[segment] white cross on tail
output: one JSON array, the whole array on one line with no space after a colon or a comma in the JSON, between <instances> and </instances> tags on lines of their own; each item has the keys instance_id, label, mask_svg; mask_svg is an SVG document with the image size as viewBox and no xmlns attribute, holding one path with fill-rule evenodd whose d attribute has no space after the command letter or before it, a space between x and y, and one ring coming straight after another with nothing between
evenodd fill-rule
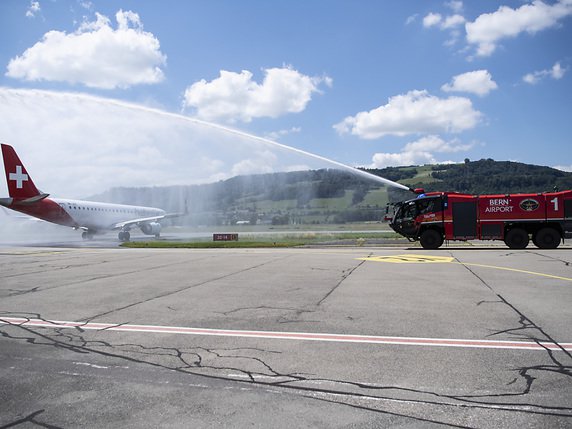
<instances>
[{"instance_id":1,"label":"white cross on tail","mask_svg":"<svg viewBox=\"0 0 572 429\"><path fill-rule=\"evenodd\" d=\"M28 175L22 172L22 166L18 165L17 167L16 165L16 172L14 173L10 173L9 176L9 180L13 180L16 181L16 188L18 189L22 189L23 187L23 183L24 181L28 181Z\"/></svg>"}]
</instances>

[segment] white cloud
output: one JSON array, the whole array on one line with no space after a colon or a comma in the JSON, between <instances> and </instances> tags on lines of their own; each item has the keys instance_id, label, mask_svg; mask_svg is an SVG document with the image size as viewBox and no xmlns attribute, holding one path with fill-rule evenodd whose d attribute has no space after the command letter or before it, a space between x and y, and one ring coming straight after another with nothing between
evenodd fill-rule
<instances>
[{"instance_id":1,"label":"white cloud","mask_svg":"<svg viewBox=\"0 0 572 429\"><path fill-rule=\"evenodd\" d=\"M444 84L441 89L446 92L466 92L475 94L481 96L485 96L491 91L497 89L497 84L493 81L490 73L486 70L478 70L454 76L451 83Z\"/></svg>"},{"instance_id":2,"label":"white cloud","mask_svg":"<svg viewBox=\"0 0 572 429\"><path fill-rule=\"evenodd\" d=\"M288 135L301 132L301 128L299 127L291 127L293 128L271 132L266 134L265 137L266 138L270 140L278 140L282 137Z\"/></svg>"},{"instance_id":3,"label":"white cloud","mask_svg":"<svg viewBox=\"0 0 572 429\"><path fill-rule=\"evenodd\" d=\"M558 80L562 78L568 69L562 67L559 62L556 62L551 69L541 70L526 74L522 79L525 82L532 85L537 83L541 80L547 77L551 77L553 79Z\"/></svg>"},{"instance_id":4,"label":"white cloud","mask_svg":"<svg viewBox=\"0 0 572 429\"><path fill-rule=\"evenodd\" d=\"M451 16L446 17L446 18L441 25L442 30L443 29L451 29L455 27L459 26L465 23L466 21L464 17L460 15L456 14Z\"/></svg>"},{"instance_id":5,"label":"white cloud","mask_svg":"<svg viewBox=\"0 0 572 429\"><path fill-rule=\"evenodd\" d=\"M414 15L410 15L406 20L405 25L409 25L416 21L416 20L419 15L420 14L412 14Z\"/></svg>"},{"instance_id":6,"label":"white cloud","mask_svg":"<svg viewBox=\"0 0 572 429\"><path fill-rule=\"evenodd\" d=\"M562 68L559 62L556 62L550 71L550 76L554 79L558 80L562 78L566 72L567 68Z\"/></svg>"},{"instance_id":7,"label":"white cloud","mask_svg":"<svg viewBox=\"0 0 572 429\"><path fill-rule=\"evenodd\" d=\"M348 117L333 127L341 134L350 133L364 139L376 139L388 135L403 136L413 134L442 133L455 133L474 128L482 118L482 114L474 109L470 100L462 97L451 97L444 99L431 95L426 91L419 91L415 90L402 95L398 95L390 98L387 104L367 112L360 112L353 116Z\"/></svg>"},{"instance_id":8,"label":"white cloud","mask_svg":"<svg viewBox=\"0 0 572 429\"><path fill-rule=\"evenodd\" d=\"M534 34L545 29L558 25L559 20L572 14L572 0L560 0L553 4L547 4L539 0L535 0L530 4L526 4L516 9L501 5L496 12L482 14L473 22L468 22L465 26L468 44L476 45L476 55L481 56L490 56L495 50L499 41L505 38L515 37L524 32Z\"/></svg>"},{"instance_id":9,"label":"white cloud","mask_svg":"<svg viewBox=\"0 0 572 429\"><path fill-rule=\"evenodd\" d=\"M73 84L82 84L90 87L107 89L124 88L140 84L151 84L160 82L165 78L161 68L166 62L166 57L161 53L159 42L152 33L143 31L143 26L138 15L133 12L120 10L116 15L118 27L115 31L110 25L110 19L98 13L96 21L83 23L76 32L68 34L54 30L45 34L42 39L18 57L11 59L8 65L6 76L29 81L61 81Z\"/></svg>"},{"instance_id":10,"label":"white cloud","mask_svg":"<svg viewBox=\"0 0 572 429\"><path fill-rule=\"evenodd\" d=\"M203 119L233 123L238 121L249 122L254 118L267 117L275 118L290 113L298 113L304 110L311 99L313 94L320 91L319 87L322 83L328 86L332 86L332 79L326 76L322 77L312 77L304 75L290 67L264 69L264 81L260 84L252 80L253 75L250 71L244 70L240 73L221 70L219 77L209 82L203 79L187 88L184 94L184 106L194 108L198 117Z\"/></svg>"},{"instance_id":11,"label":"white cloud","mask_svg":"<svg viewBox=\"0 0 572 429\"><path fill-rule=\"evenodd\" d=\"M420 138L416 141L408 143L404 148L404 152L427 152L452 153L466 151L473 147L473 144L463 144L457 139L446 141L435 135L431 135Z\"/></svg>"},{"instance_id":12,"label":"white cloud","mask_svg":"<svg viewBox=\"0 0 572 429\"><path fill-rule=\"evenodd\" d=\"M466 21L464 17L458 14L456 14L443 18L441 14L437 13L430 13L423 18L423 26L427 28L438 26L442 30L446 30L454 28L459 26L465 23Z\"/></svg>"},{"instance_id":13,"label":"white cloud","mask_svg":"<svg viewBox=\"0 0 572 429\"><path fill-rule=\"evenodd\" d=\"M456 44L460 36L459 26L460 28L466 21L464 17L458 13L444 17L440 14L431 12L423 18L423 26L426 28L436 27L443 31L448 31L450 35L449 40L445 41L445 45L450 46ZM455 12L460 12L462 9L462 2L445 3L449 7Z\"/></svg>"},{"instance_id":14,"label":"white cloud","mask_svg":"<svg viewBox=\"0 0 572 429\"><path fill-rule=\"evenodd\" d=\"M423 152L403 152L401 153L377 153L373 155L370 168L379 168L403 166L431 164L437 163L437 161L432 154Z\"/></svg>"},{"instance_id":15,"label":"white cloud","mask_svg":"<svg viewBox=\"0 0 572 429\"><path fill-rule=\"evenodd\" d=\"M35 17L37 13L41 11L40 3L37 1L31 1L29 6L26 12L26 17L31 18Z\"/></svg>"},{"instance_id":16,"label":"white cloud","mask_svg":"<svg viewBox=\"0 0 572 429\"><path fill-rule=\"evenodd\" d=\"M430 135L409 143L404 147L400 153L377 153L373 155L372 160L371 168L382 168L392 166L400 166L430 164L441 163L448 163L452 161L438 161L434 155L435 152L440 153L455 153L469 150L474 144L463 144L457 139L446 141L435 135Z\"/></svg>"},{"instance_id":17,"label":"white cloud","mask_svg":"<svg viewBox=\"0 0 572 429\"><path fill-rule=\"evenodd\" d=\"M423 20L423 26L427 28L428 28L439 25L442 21L442 17L441 14L437 13L430 13L424 17Z\"/></svg>"},{"instance_id":18,"label":"white cloud","mask_svg":"<svg viewBox=\"0 0 572 429\"><path fill-rule=\"evenodd\" d=\"M565 166L561 165L557 165L559 166L554 166L553 168L563 171L568 172L572 172L572 165Z\"/></svg>"},{"instance_id":19,"label":"white cloud","mask_svg":"<svg viewBox=\"0 0 572 429\"><path fill-rule=\"evenodd\" d=\"M445 5L446 6L450 8L453 12L457 13L461 13L463 10L463 2L459 0L451 0L453 1L446 2Z\"/></svg>"}]
</instances>

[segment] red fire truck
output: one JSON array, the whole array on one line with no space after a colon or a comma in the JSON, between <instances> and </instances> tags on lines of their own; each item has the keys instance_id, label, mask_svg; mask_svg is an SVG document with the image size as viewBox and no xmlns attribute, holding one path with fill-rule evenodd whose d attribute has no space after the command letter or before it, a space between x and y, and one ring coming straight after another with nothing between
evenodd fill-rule
<instances>
[{"instance_id":1,"label":"red fire truck","mask_svg":"<svg viewBox=\"0 0 572 429\"><path fill-rule=\"evenodd\" d=\"M424 249L438 249L445 240L503 240L510 249L521 249L526 248L531 237L534 244L541 249L554 249L566 238L572 238L572 190L548 193L526 194L482 195L478 196L451 192L439 192L423 193L423 189L417 189L418 197L395 205L393 218L389 221L391 228L411 241L419 241Z\"/></svg>"}]
</instances>

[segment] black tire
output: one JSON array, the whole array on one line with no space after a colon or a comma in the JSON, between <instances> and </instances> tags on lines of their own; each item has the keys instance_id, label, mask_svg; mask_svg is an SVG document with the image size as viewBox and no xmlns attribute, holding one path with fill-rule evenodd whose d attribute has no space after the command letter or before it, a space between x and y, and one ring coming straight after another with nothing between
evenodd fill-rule
<instances>
[{"instance_id":1,"label":"black tire","mask_svg":"<svg viewBox=\"0 0 572 429\"><path fill-rule=\"evenodd\" d=\"M545 249L554 249L558 247L561 241L561 236L559 232L553 228L548 227L544 227L537 232L534 237L533 241L538 248Z\"/></svg>"},{"instance_id":2,"label":"black tire","mask_svg":"<svg viewBox=\"0 0 572 429\"><path fill-rule=\"evenodd\" d=\"M509 248L514 249L523 249L527 247L529 243L529 238L528 234L524 229L520 228L513 228L507 232L504 239L505 243Z\"/></svg>"},{"instance_id":3,"label":"black tire","mask_svg":"<svg viewBox=\"0 0 572 429\"><path fill-rule=\"evenodd\" d=\"M428 229L423 231L420 237L420 241L421 245L424 249L438 249L442 245L444 240L443 235L434 229Z\"/></svg>"},{"instance_id":4,"label":"black tire","mask_svg":"<svg viewBox=\"0 0 572 429\"><path fill-rule=\"evenodd\" d=\"M118 235L118 239L123 242L128 242L130 239L130 233L126 231L120 231Z\"/></svg>"}]
</instances>

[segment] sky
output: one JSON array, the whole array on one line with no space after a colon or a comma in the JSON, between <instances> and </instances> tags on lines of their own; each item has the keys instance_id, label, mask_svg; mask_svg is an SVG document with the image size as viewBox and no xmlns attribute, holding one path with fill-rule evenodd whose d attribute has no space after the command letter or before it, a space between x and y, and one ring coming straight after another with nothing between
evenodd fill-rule
<instances>
[{"instance_id":1,"label":"sky","mask_svg":"<svg viewBox=\"0 0 572 429\"><path fill-rule=\"evenodd\" d=\"M217 180L243 173L276 171L284 152L273 147L254 147L242 131L349 165L374 168L483 159L512 160L572 171L572 72L572 0L535 1L289 0L188 0L172 1L2 0L0 10L0 141L14 145L23 159L32 162L35 175L46 185L77 197L102 192L111 185L141 186ZM237 131L232 142L209 126L210 122ZM308 159L289 159L282 168L315 167ZM186 176L193 161L194 177ZM180 115L190 120L182 126Z\"/></svg>"}]
</instances>

